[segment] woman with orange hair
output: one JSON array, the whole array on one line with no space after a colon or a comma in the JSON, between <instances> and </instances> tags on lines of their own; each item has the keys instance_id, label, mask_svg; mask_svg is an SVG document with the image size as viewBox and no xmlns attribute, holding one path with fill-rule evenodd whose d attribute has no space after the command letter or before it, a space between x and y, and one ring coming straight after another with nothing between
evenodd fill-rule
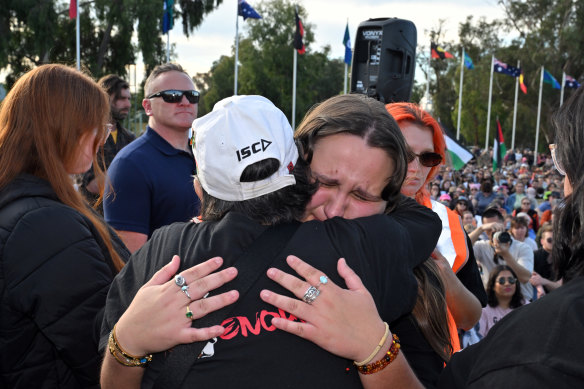
<instances>
[{"instance_id":1,"label":"woman with orange hair","mask_svg":"<svg viewBox=\"0 0 584 389\"><path fill-rule=\"evenodd\" d=\"M440 216L443 224L443 230L433 256L437 262L442 280L445 284L451 339L453 351L458 351L460 347L457 328L461 328L466 330L471 328L480 320L481 306L486 305L486 297L472 249L469 249L470 243L464 230L459 216L441 203L431 200L427 185L437 174L440 166L445 160L446 143L441 128L435 119L416 104L408 103L392 103L385 106L387 110L397 122L404 136L412 155L408 166L407 175L401 190L404 195L415 198L417 202L430 208Z\"/></svg>"},{"instance_id":2,"label":"woman with orange hair","mask_svg":"<svg viewBox=\"0 0 584 389\"><path fill-rule=\"evenodd\" d=\"M88 76L74 69L61 65L43 65L27 73L17 81L2 103L0 110L0 336L0 387L21 388L45 387L76 388L98 386L102 356L98 353L97 340L101 317L110 283L124 264L129 252L111 229L84 201L73 185L71 175L86 172L95 160L96 151L108 136L109 101L104 91Z\"/></svg>"}]
</instances>

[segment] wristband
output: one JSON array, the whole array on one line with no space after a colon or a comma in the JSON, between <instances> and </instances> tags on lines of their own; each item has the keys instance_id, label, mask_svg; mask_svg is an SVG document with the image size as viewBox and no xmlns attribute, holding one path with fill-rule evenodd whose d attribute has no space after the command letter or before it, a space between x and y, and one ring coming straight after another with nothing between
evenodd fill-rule
<instances>
[{"instance_id":1,"label":"wristband","mask_svg":"<svg viewBox=\"0 0 584 389\"><path fill-rule=\"evenodd\" d=\"M114 327L110 333L108 344L109 351L116 360L116 361L125 366L134 367L145 367L152 359L152 354L149 354L139 357L134 356L126 352L119 344L116 338L115 333L115 324Z\"/></svg>"},{"instance_id":2,"label":"wristband","mask_svg":"<svg viewBox=\"0 0 584 389\"><path fill-rule=\"evenodd\" d=\"M375 356L379 351L385 342L389 334L389 328L388 324L384 321L385 328L385 332L379 343L373 351L369 356L369 357L364 360L360 362L354 361L355 366L362 366L368 364Z\"/></svg>"},{"instance_id":3,"label":"wristband","mask_svg":"<svg viewBox=\"0 0 584 389\"><path fill-rule=\"evenodd\" d=\"M399 353L400 348L400 344L399 339L397 335L393 334L393 339L390 348L386 353L379 361L363 366L357 366L359 373L364 374L372 374L382 370L386 367L392 362L393 362Z\"/></svg>"}]
</instances>

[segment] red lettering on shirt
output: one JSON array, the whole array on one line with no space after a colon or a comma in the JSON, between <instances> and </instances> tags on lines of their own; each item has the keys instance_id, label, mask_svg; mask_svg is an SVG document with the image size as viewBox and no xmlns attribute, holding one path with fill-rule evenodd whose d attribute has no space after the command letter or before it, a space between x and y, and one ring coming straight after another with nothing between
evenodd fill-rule
<instances>
[{"instance_id":1,"label":"red lettering on shirt","mask_svg":"<svg viewBox=\"0 0 584 389\"><path fill-rule=\"evenodd\" d=\"M263 329L271 332L276 330L276 328L271 322L271 318L283 318L292 321L304 322L304 321L278 308L278 312L271 312L264 309L255 315L256 322L253 326L247 317L243 316L238 316L225 319L221 324L225 328L225 332L219 338L226 340L231 339L241 333L242 336L247 337L248 336L248 332L254 335L259 335Z\"/></svg>"}]
</instances>

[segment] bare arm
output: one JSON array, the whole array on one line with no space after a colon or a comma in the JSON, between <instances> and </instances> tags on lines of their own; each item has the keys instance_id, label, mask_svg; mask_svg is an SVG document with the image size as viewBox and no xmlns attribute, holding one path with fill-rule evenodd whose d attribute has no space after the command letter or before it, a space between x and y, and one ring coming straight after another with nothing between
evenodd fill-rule
<instances>
[{"instance_id":1,"label":"bare arm","mask_svg":"<svg viewBox=\"0 0 584 389\"><path fill-rule=\"evenodd\" d=\"M131 231L119 231L115 230L131 253L133 253L143 246L147 240L147 235L145 234L135 232Z\"/></svg>"},{"instance_id":2,"label":"bare arm","mask_svg":"<svg viewBox=\"0 0 584 389\"><path fill-rule=\"evenodd\" d=\"M526 283L530 281L531 275L531 270L527 269L518 262L518 258L514 258L509 251L510 244L499 244L495 246L495 252L503 258L508 266L511 267L516 274L520 283Z\"/></svg>"},{"instance_id":3,"label":"bare arm","mask_svg":"<svg viewBox=\"0 0 584 389\"><path fill-rule=\"evenodd\" d=\"M505 230L503 223L493 222L491 223L483 224L479 226L474 230L470 233L468 235L471 240L471 244L475 245L474 244L479 238L482 233L486 231L491 230L494 232L503 231Z\"/></svg>"},{"instance_id":4,"label":"bare arm","mask_svg":"<svg viewBox=\"0 0 584 389\"><path fill-rule=\"evenodd\" d=\"M446 299L447 305L456 323L457 327L467 330L473 327L480 319L482 311L481 303L461 282L450 267L447 260L438 250L435 250L432 256L436 262L440 271L441 277L444 283L446 292Z\"/></svg>"},{"instance_id":5,"label":"bare arm","mask_svg":"<svg viewBox=\"0 0 584 389\"><path fill-rule=\"evenodd\" d=\"M552 281L542 276L536 272L533 272L529 282L535 287L540 286L544 286L549 290L554 290L558 288L562 285L562 280L554 281Z\"/></svg>"}]
</instances>

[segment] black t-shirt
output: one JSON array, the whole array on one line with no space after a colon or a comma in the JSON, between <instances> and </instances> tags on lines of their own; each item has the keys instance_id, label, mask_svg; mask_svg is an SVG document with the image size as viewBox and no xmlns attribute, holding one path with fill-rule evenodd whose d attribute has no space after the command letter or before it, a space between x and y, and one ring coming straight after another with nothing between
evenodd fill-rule
<instances>
[{"instance_id":1,"label":"black t-shirt","mask_svg":"<svg viewBox=\"0 0 584 389\"><path fill-rule=\"evenodd\" d=\"M548 262L548 258L551 254L542 248L534 251L534 271L538 273L540 276L552 281L556 281L556 275L550 262ZM544 290L548 293L552 290L544 286Z\"/></svg>"},{"instance_id":2,"label":"black t-shirt","mask_svg":"<svg viewBox=\"0 0 584 389\"><path fill-rule=\"evenodd\" d=\"M284 259L287 255L294 254L316 267L337 284L345 286L336 269L338 258L343 257L359 276L373 296L382 319L391 322L411 311L417 295L417 284L410 269L429 257L441 232L439 218L424 206L412 206L390 216L380 215L354 220L335 218L323 222L313 221L302 224L272 266L291 272ZM259 297L260 290L267 288L282 294L292 295L263 275L237 302L237 306L223 322L227 330L212 346L212 356L198 360L187 375L182 387L254 387L361 387L359 376L351 361L334 356L310 342L274 328L270 320L276 316L297 320L289 314L263 302ZM100 346L104 350L109 332L131 301L137 290L176 253L182 258L181 271L217 255L224 257L224 267L245 265L237 262L243 252L265 228L241 214L231 212L219 222L179 223L159 229L146 245L135 254L113 283L108 296ZM211 293L216 294L234 287L228 284ZM181 352L184 346L177 346L171 352ZM145 380L154 369L147 368ZM321 287L322 293L326 293L326 287Z\"/></svg>"},{"instance_id":3,"label":"black t-shirt","mask_svg":"<svg viewBox=\"0 0 584 389\"><path fill-rule=\"evenodd\" d=\"M440 378L439 387L451 389L462 388L579 388L584 387L584 343L582 335L584 331L584 277L579 277L534 302L514 310L497 323L483 340L455 354Z\"/></svg>"}]
</instances>

